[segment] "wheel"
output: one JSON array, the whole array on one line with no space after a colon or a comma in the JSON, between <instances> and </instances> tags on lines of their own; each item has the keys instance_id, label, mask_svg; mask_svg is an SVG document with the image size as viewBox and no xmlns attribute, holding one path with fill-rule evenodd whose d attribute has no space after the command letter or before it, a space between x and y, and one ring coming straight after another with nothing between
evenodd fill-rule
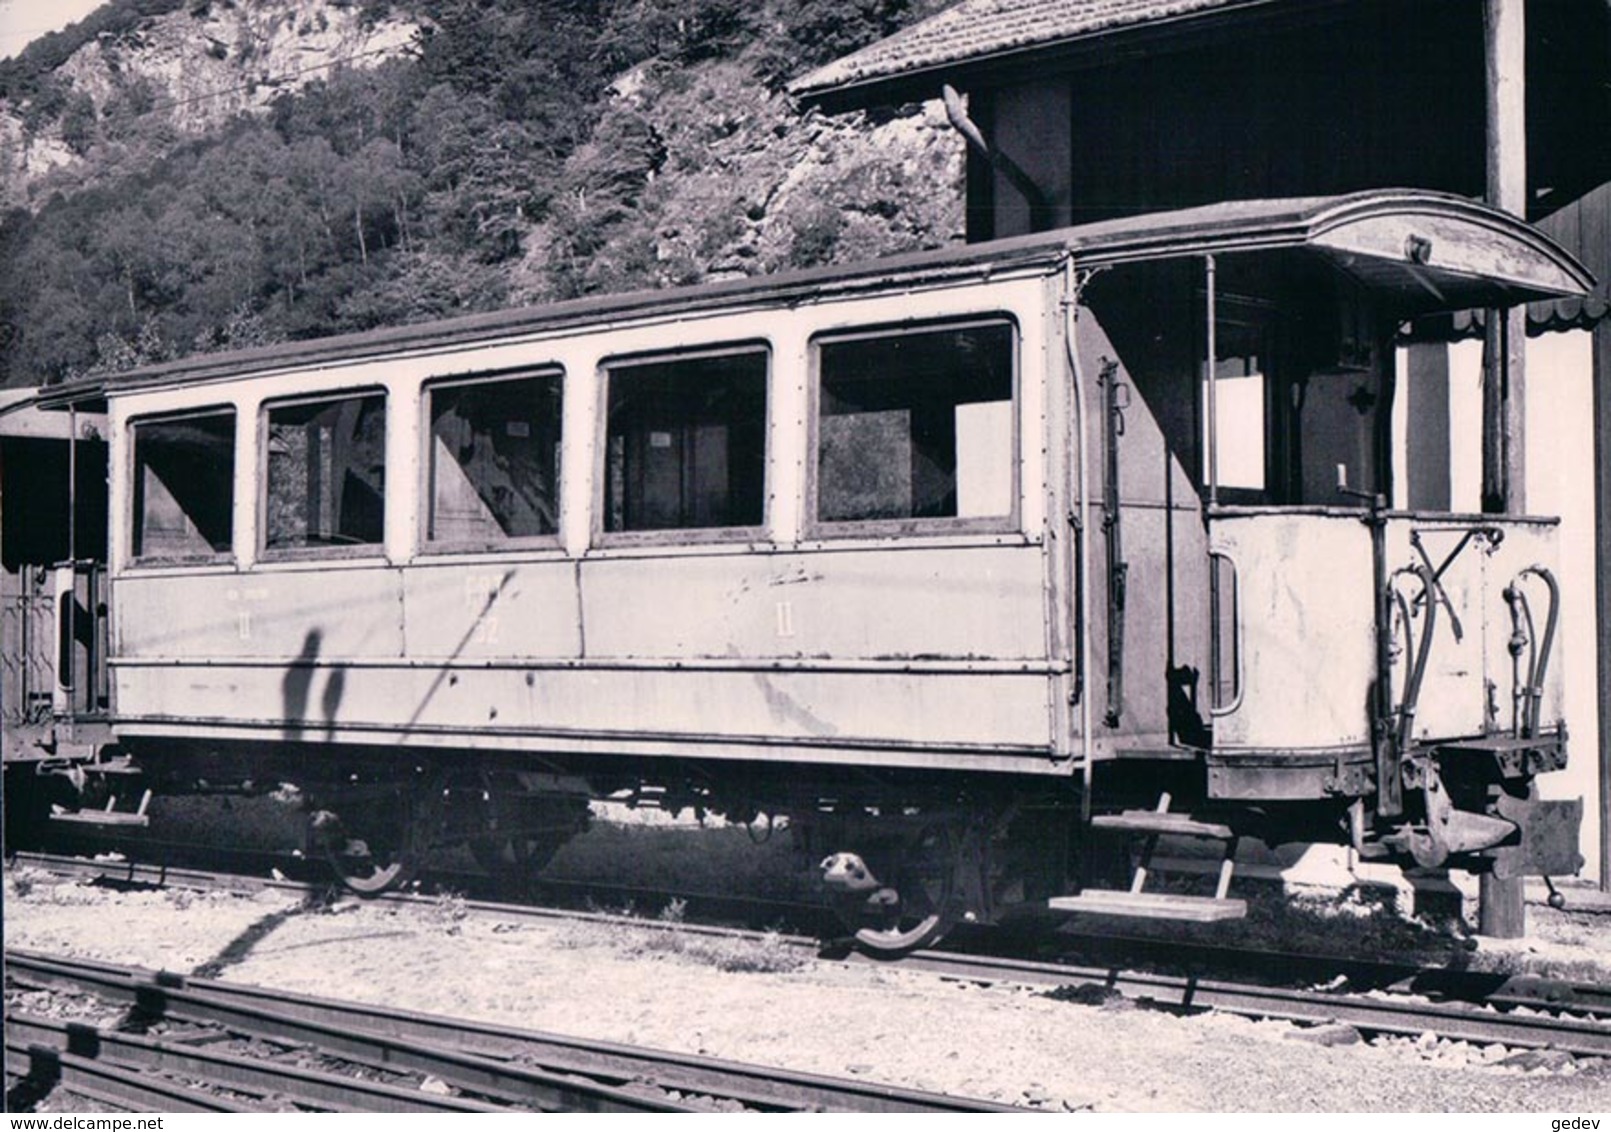
<instances>
[{"instance_id":1,"label":"wheel","mask_svg":"<svg viewBox=\"0 0 1611 1132\"><path fill-rule=\"evenodd\" d=\"M374 896L403 887L413 878L433 840L438 807L431 803L440 791L424 783L405 785L344 804L340 816L321 810L313 819L316 834L323 845L325 856L343 886L361 896Z\"/></svg>"},{"instance_id":2,"label":"wheel","mask_svg":"<svg viewBox=\"0 0 1611 1132\"><path fill-rule=\"evenodd\" d=\"M956 923L957 911L955 900L956 876L961 863L957 859L955 840L948 825L938 824L925 827L916 841L907 846L895 874L896 887L879 890L860 909L860 924L854 932L854 939L864 952L873 957L896 958L937 943Z\"/></svg>"},{"instance_id":3,"label":"wheel","mask_svg":"<svg viewBox=\"0 0 1611 1132\"><path fill-rule=\"evenodd\" d=\"M888 928L861 928L855 932L854 939L865 952L875 957L898 958L938 943L954 924L941 912L932 912L924 916L902 918Z\"/></svg>"},{"instance_id":4,"label":"wheel","mask_svg":"<svg viewBox=\"0 0 1611 1132\"><path fill-rule=\"evenodd\" d=\"M361 839L350 839L342 849L332 848L327 855L342 885L360 896L373 896L401 888L413 878L418 866L417 861L403 850L372 849L369 843Z\"/></svg>"}]
</instances>

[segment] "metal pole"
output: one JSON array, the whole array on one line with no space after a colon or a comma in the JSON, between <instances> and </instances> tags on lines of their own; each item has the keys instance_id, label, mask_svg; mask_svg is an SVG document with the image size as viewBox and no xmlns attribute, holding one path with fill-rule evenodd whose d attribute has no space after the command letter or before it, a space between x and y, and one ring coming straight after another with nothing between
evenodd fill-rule
<instances>
[{"instance_id":1,"label":"metal pole","mask_svg":"<svg viewBox=\"0 0 1611 1132\"><path fill-rule=\"evenodd\" d=\"M66 671L58 673L58 683L68 690L67 708L70 718L77 708L78 682L76 678L77 610L78 606L76 525L77 515L77 457L78 423L76 406L69 406L68 471L68 589L66 595L65 622L67 639L58 659Z\"/></svg>"},{"instance_id":2,"label":"metal pole","mask_svg":"<svg viewBox=\"0 0 1611 1132\"><path fill-rule=\"evenodd\" d=\"M1210 508L1217 506L1218 501L1216 368L1217 356L1216 325L1217 321L1216 274L1216 261L1214 255L1205 255L1206 325L1207 440L1206 447L1208 482L1208 500Z\"/></svg>"},{"instance_id":3,"label":"metal pole","mask_svg":"<svg viewBox=\"0 0 1611 1132\"><path fill-rule=\"evenodd\" d=\"M77 560L76 543L77 462L77 448L78 428L76 407L69 406L68 471L68 560L75 565Z\"/></svg>"},{"instance_id":4,"label":"metal pole","mask_svg":"<svg viewBox=\"0 0 1611 1132\"><path fill-rule=\"evenodd\" d=\"M1592 393L1594 418L1595 502L1596 622L1598 685L1597 696L1598 722L1599 884L1601 891L1611 892L1611 314L1603 315L1593 331L1593 374Z\"/></svg>"}]
</instances>

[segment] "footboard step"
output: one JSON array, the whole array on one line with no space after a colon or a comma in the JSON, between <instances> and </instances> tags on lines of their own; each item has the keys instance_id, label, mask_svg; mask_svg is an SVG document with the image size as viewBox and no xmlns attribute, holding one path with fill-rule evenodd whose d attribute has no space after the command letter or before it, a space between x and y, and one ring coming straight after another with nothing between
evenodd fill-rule
<instances>
[{"instance_id":1,"label":"footboard step","mask_svg":"<svg viewBox=\"0 0 1611 1132\"><path fill-rule=\"evenodd\" d=\"M111 826L144 827L149 825L147 811L153 795L152 789L145 789L135 812L117 811L117 796L108 798L105 808L100 810L84 809L73 811L53 810L50 819L58 822L106 827Z\"/></svg>"},{"instance_id":2,"label":"footboard step","mask_svg":"<svg viewBox=\"0 0 1611 1132\"><path fill-rule=\"evenodd\" d=\"M130 812L89 810L83 811L50 814L50 820L58 822L102 827L113 826L147 827L150 823L147 814Z\"/></svg>"},{"instance_id":3,"label":"footboard step","mask_svg":"<svg viewBox=\"0 0 1611 1132\"><path fill-rule=\"evenodd\" d=\"M1233 835L1232 829L1225 824L1198 820L1185 813L1163 812L1143 810L1131 810L1116 814L1096 815L1091 818L1091 828L1142 834L1167 834L1229 840Z\"/></svg>"},{"instance_id":4,"label":"footboard step","mask_svg":"<svg viewBox=\"0 0 1611 1132\"><path fill-rule=\"evenodd\" d=\"M1143 918L1206 922L1245 918L1248 908L1244 899L1093 889L1088 889L1076 895L1051 898L1048 902L1050 908L1058 911Z\"/></svg>"}]
</instances>

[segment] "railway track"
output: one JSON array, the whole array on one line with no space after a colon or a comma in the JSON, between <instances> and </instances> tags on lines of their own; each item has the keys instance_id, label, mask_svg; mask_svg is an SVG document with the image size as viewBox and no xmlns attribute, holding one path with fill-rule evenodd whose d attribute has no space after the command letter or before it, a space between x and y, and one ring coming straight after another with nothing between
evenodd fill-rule
<instances>
[{"instance_id":1,"label":"railway track","mask_svg":"<svg viewBox=\"0 0 1611 1132\"><path fill-rule=\"evenodd\" d=\"M1309 1025L1348 1025L1365 1035L1420 1036L1429 1033L1446 1040L1534 1049L1552 1048L1583 1057L1611 1057L1611 1025L1596 1016L1579 1016L1564 1004L1530 1000L1523 1011L1469 1003L1434 1002L1409 994L1363 995L1099 967L998 958L981 958L944 952L919 952L902 964L953 979L1013 979L1056 992L1090 987L1161 1007L1184 1010L1215 1010L1256 1018L1282 1020ZM1515 1006L1515 995L1506 1005Z\"/></svg>"},{"instance_id":2,"label":"railway track","mask_svg":"<svg viewBox=\"0 0 1611 1132\"><path fill-rule=\"evenodd\" d=\"M729 893L676 892L636 885L536 877L511 894L510 886L479 871L434 867L422 871L408 890L385 894L390 897L431 899L449 893L492 906L521 906L539 903L573 909L658 910L677 900L693 919L776 929L777 925L802 934L832 931L838 921L824 904ZM332 892L342 899L354 895L328 876L328 866L282 855L243 854L241 861L219 866L215 852L213 866L122 856L89 858L58 853L24 851L11 855L16 864L132 885L164 885L205 889L225 883L242 892L277 890L302 893Z\"/></svg>"},{"instance_id":3,"label":"railway track","mask_svg":"<svg viewBox=\"0 0 1611 1132\"><path fill-rule=\"evenodd\" d=\"M237 1106L183 1109L187 1111L249 1111L267 1102L327 1110L398 1111L691 1112L723 1111L964 1112L1016 1111L1008 1105L566 1036L26 952L6 952L7 977L23 986L86 993L128 1008L131 1023L179 1023L179 1035L156 1039L31 1018L6 1018L7 1055L27 1060L29 1076L128 1107L167 1110L171 1104ZM441 1082L459 1096L277 1064L262 1058L216 1053L202 1047L227 1037L357 1065L365 1071ZM174 1077L208 1082L206 1091L176 1083Z\"/></svg>"},{"instance_id":4,"label":"railway track","mask_svg":"<svg viewBox=\"0 0 1611 1132\"><path fill-rule=\"evenodd\" d=\"M1043 987L1052 995L1117 994L1160 1008L1184 1011L1215 1010L1306 1025L1348 1025L1365 1035L1421 1036L1429 1032L1447 1040L1530 1049L1552 1048L1583 1057L1611 1057L1611 988L1563 980L1413 966L1409 964L1171 944L1159 941L1072 937L1073 950L1094 947L1108 953L1100 963L1063 958L1042 960L944 950L915 952L901 961L903 968L971 982L1014 982ZM33 855L18 859L71 875L112 877L124 882L238 886L250 891L273 888L306 894L320 887L295 882L233 877L194 870L164 870L123 862L95 862ZM667 930L744 939L760 937L743 929L680 922L674 925L633 917L483 901L465 901L472 911L519 920L586 920L640 930ZM435 902L431 896L392 893L377 900L426 908ZM782 943L821 952L821 941L812 936L783 937ZM1212 977L1203 971L1257 970L1260 980ZM847 952L845 962L881 962ZM1288 980L1273 985L1268 973L1281 972ZM1157 969L1139 969L1138 959Z\"/></svg>"},{"instance_id":5,"label":"railway track","mask_svg":"<svg viewBox=\"0 0 1611 1132\"><path fill-rule=\"evenodd\" d=\"M1241 976L1282 985L1326 985L1340 991L1419 996L1437 1001L1552 1012L1567 1011L1586 1018L1611 1018L1611 988L1579 981L1467 969L1421 966L1410 963L1240 948L1194 941L1188 945L1155 938L1057 933L1056 951L1083 957L1086 965L1142 966L1154 969Z\"/></svg>"}]
</instances>

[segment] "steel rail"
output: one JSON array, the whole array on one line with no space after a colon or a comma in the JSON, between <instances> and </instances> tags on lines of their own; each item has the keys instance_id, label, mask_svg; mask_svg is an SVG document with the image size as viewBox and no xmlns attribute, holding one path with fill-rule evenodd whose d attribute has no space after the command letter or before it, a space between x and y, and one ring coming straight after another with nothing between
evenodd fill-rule
<instances>
[{"instance_id":1,"label":"steel rail","mask_svg":"<svg viewBox=\"0 0 1611 1132\"><path fill-rule=\"evenodd\" d=\"M8 1033L5 1043L7 1061L26 1061L30 1067L22 1082L35 1084L42 1089L57 1086L67 1091L126 1111L177 1113L242 1113L262 1110L223 1096L163 1079L141 1071L44 1046L14 1042Z\"/></svg>"},{"instance_id":2,"label":"steel rail","mask_svg":"<svg viewBox=\"0 0 1611 1132\"><path fill-rule=\"evenodd\" d=\"M1462 968L1430 967L1406 962L1245 948L1194 941L1184 942L1140 936L1057 933L1055 945L1083 958L1087 965L1114 959L1130 966L1143 963L1166 968L1212 968L1222 973L1254 970L1267 979L1272 973L1289 983L1300 980L1312 985L1342 978L1349 992L1378 991L1500 1007L1569 1012L1585 1017L1611 1016L1611 987L1565 979Z\"/></svg>"},{"instance_id":3,"label":"steel rail","mask_svg":"<svg viewBox=\"0 0 1611 1132\"><path fill-rule=\"evenodd\" d=\"M117 860L75 857L30 851L19 851L9 858L15 865L39 868L59 875L101 879L123 884L184 887L252 893L270 890L298 893L313 893L328 887L311 883L220 872L124 859Z\"/></svg>"},{"instance_id":4,"label":"steel rail","mask_svg":"<svg viewBox=\"0 0 1611 1132\"><path fill-rule=\"evenodd\" d=\"M33 1049L44 1048L133 1070L181 1075L255 1097L277 1096L304 1107L333 1111L378 1112L504 1112L502 1107L459 1097L435 1094L401 1086L199 1048L186 1041L163 1040L101 1029L87 1024L11 1014L4 1023L8 1039Z\"/></svg>"},{"instance_id":5,"label":"steel rail","mask_svg":"<svg viewBox=\"0 0 1611 1132\"><path fill-rule=\"evenodd\" d=\"M1217 1010L1253 1017L1311 1024L1348 1024L1365 1033L1416 1037L1429 1031L1448 1040L1526 1048L1554 1048L1580 1056L1611 1057L1611 1025L1599 1021L1541 1015L1517 1015L1473 1006L1421 1002L1407 996L1372 997L1236 983L1202 978L1130 971L1114 967L1090 967L997 958L986 959L941 952L918 952L904 960L902 965L951 978L1010 980L1051 987L1087 984L1109 988L1130 998L1180 1010Z\"/></svg>"},{"instance_id":6,"label":"steel rail","mask_svg":"<svg viewBox=\"0 0 1611 1132\"><path fill-rule=\"evenodd\" d=\"M7 951L8 974L19 981L89 990L112 1000L131 1003L143 1012L250 1032L273 1040L305 1042L355 1061L428 1072L469 1091L544 1104L555 1099L543 1090L583 1092L566 1111L603 1111L599 1104L624 1105L631 1111L702 1111L643 1092L644 1085L684 1096L731 1100L762 1111L942 1112L1023 1111L1009 1105L599 1041L225 983L136 970L115 965Z\"/></svg>"},{"instance_id":7,"label":"steel rail","mask_svg":"<svg viewBox=\"0 0 1611 1132\"><path fill-rule=\"evenodd\" d=\"M269 890L307 897L333 892L344 899L361 900L367 904L429 907L437 905L441 894L397 892L362 897L339 886L338 882L322 883L267 878L129 861L101 861L29 852L14 854L15 863L37 867L57 874L107 880L120 884L182 887L255 893ZM744 929L679 921L674 924L630 915L466 898L463 906L472 911L517 919L580 921L610 925L673 929L692 934L754 939L757 933ZM545 885L583 894L657 895L669 899L724 901L730 898L712 894L682 894L586 882L539 882ZM815 937L769 933L786 943L815 948L821 944ZM828 909L794 903L787 908L803 913L815 910L826 915ZM736 902L753 907L757 902L744 899Z\"/></svg>"},{"instance_id":8,"label":"steel rail","mask_svg":"<svg viewBox=\"0 0 1611 1132\"><path fill-rule=\"evenodd\" d=\"M553 1072L505 1064L481 1056L359 1030L348 1021L326 1022L302 1020L261 1006L183 987L183 980L172 976L145 982L124 972L93 974L87 969L52 963L50 958L7 952L6 963L10 977L78 987L112 1000L131 1004L144 1015L215 1026L271 1041L307 1044L326 1054L391 1071L406 1070L430 1074L458 1087L512 1105L528 1105L547 1112L693 1112L696 1108L595 1081L580 1080Z\"/></svg>"}]
</instances>

